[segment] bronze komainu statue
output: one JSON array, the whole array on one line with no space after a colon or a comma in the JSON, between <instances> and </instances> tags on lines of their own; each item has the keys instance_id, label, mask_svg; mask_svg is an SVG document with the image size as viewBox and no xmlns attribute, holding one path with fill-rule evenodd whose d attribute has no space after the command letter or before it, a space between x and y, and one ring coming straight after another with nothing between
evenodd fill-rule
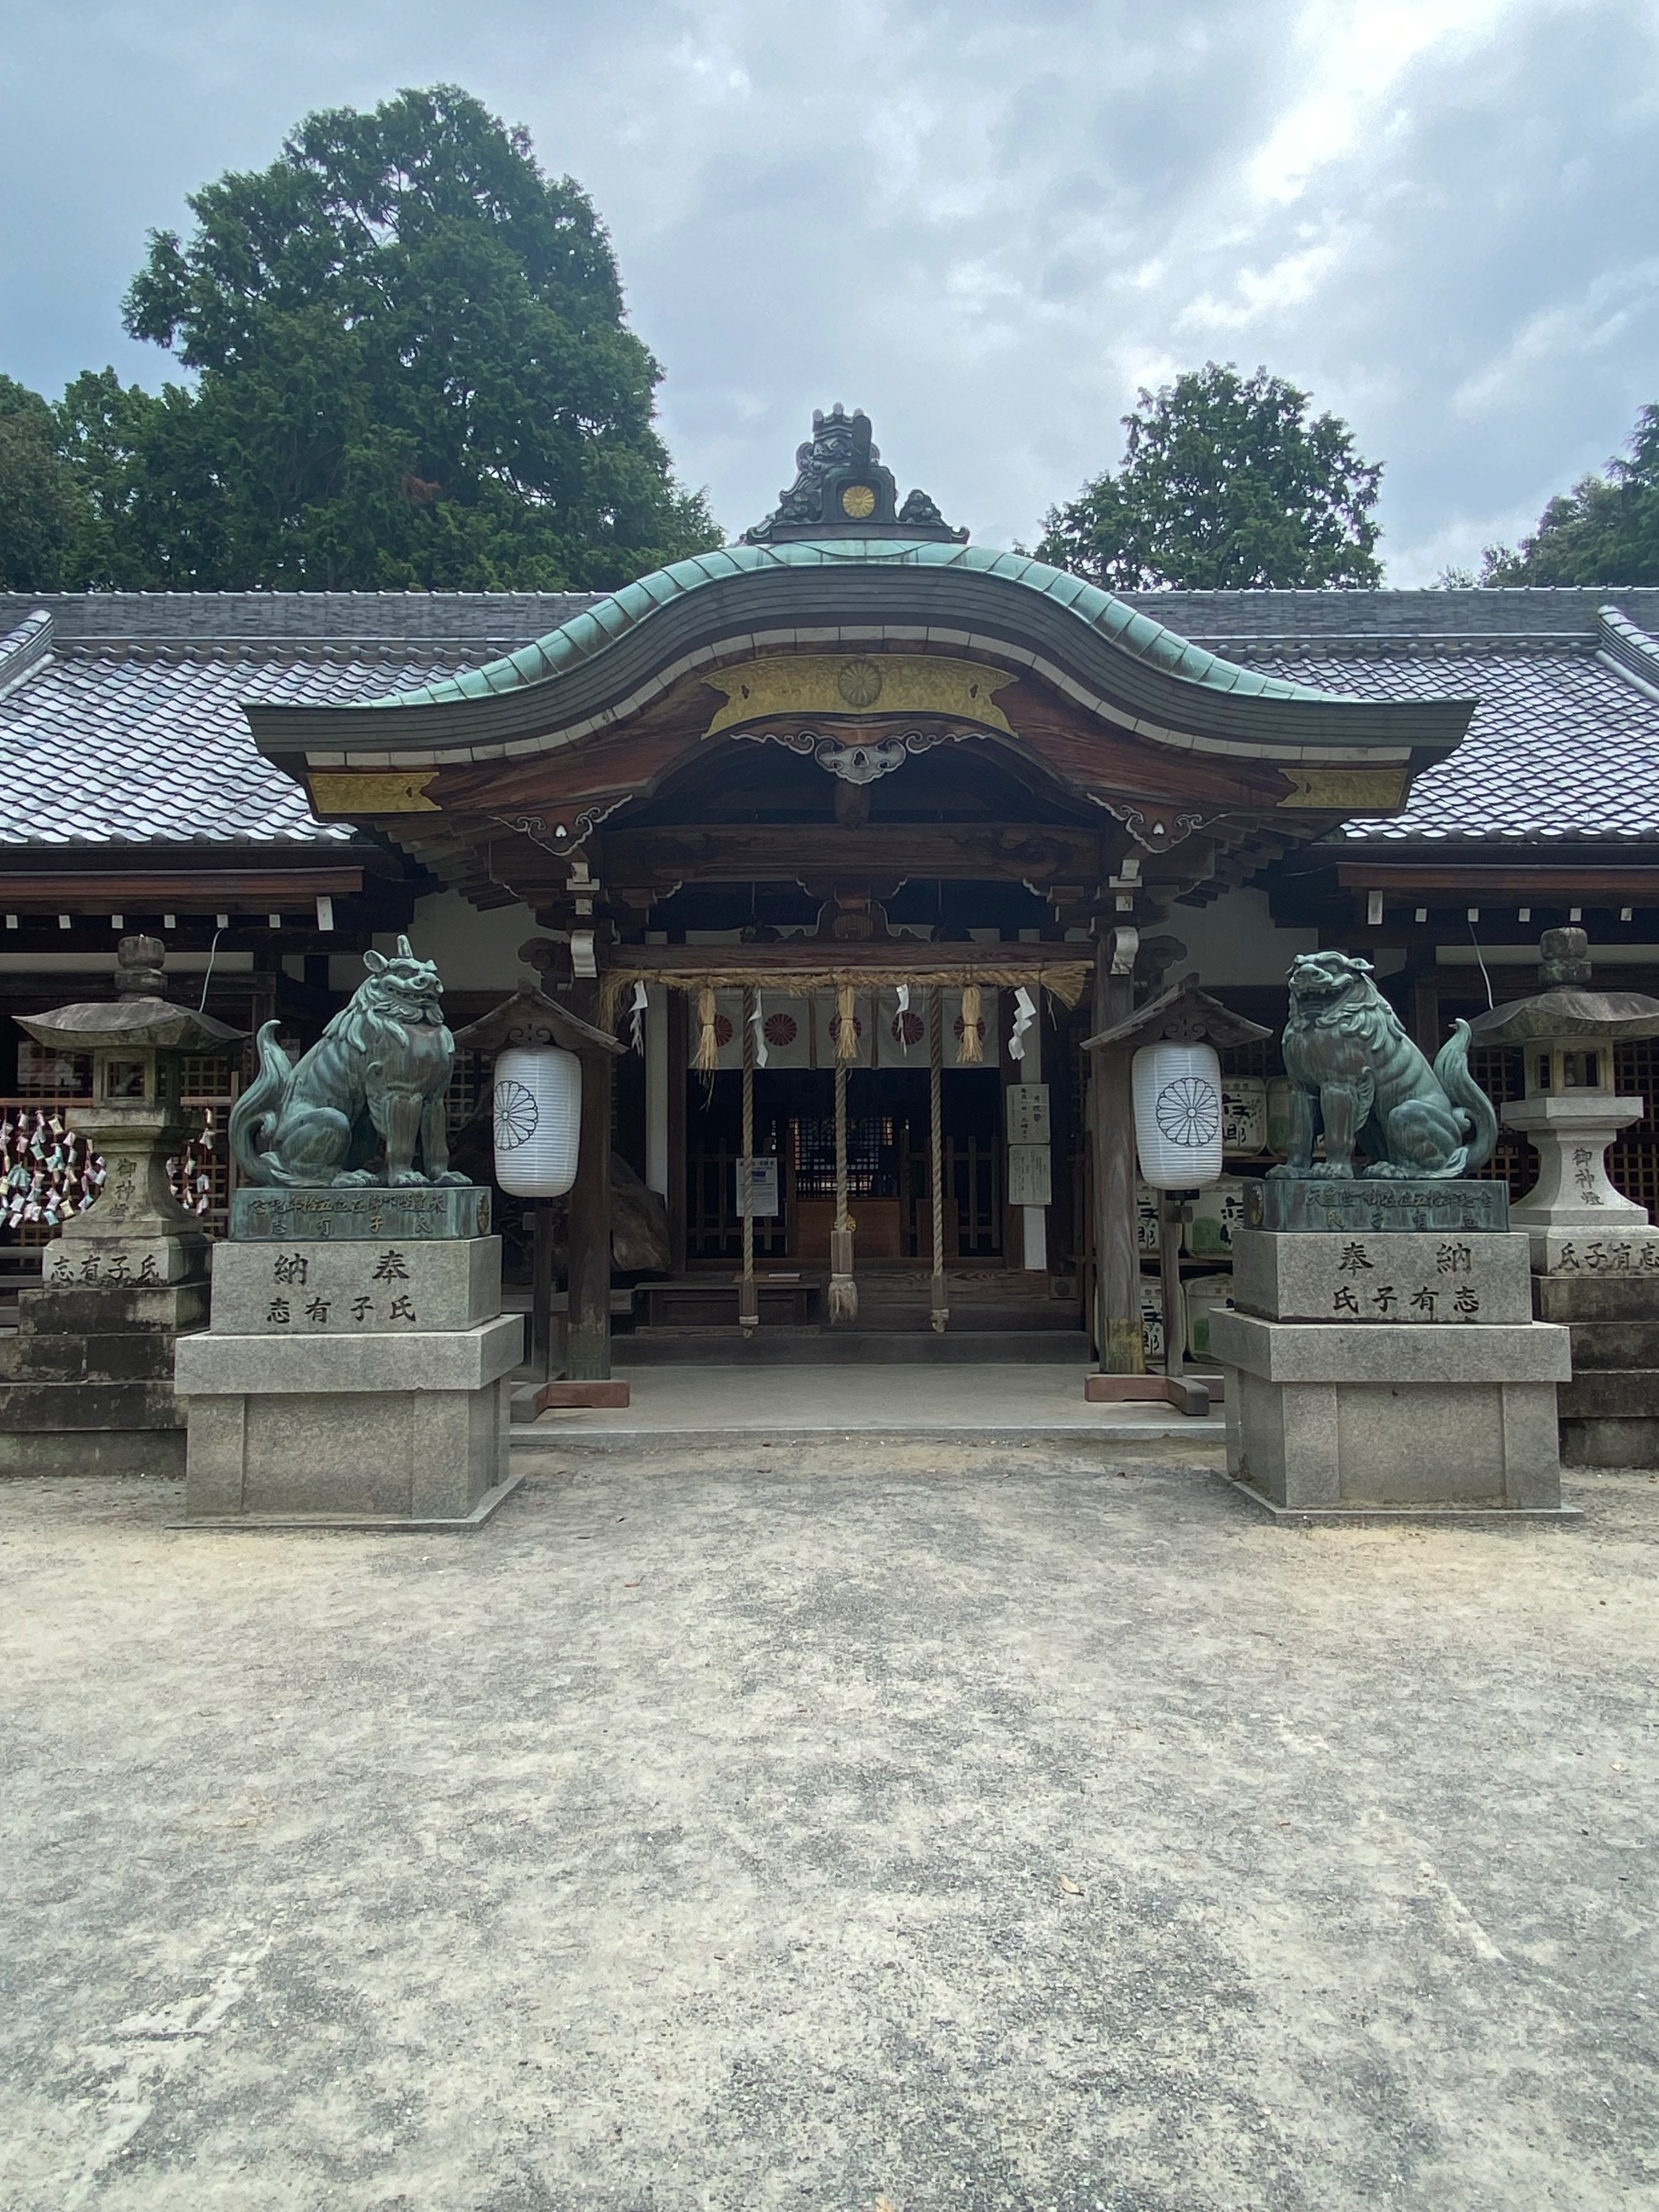
<instances>
[{"instance_id":1,"label":"bronze komainu statue","mask_svg":"<svg viewBox=\"0 0 1659 2212\"><path fill-rule=\"evenodd\" d=\"M1468 1073L1469 1024L1460 1019L1431 1068L1371 979L1370 963L1339 951L1299 956L1290 970L1290 1013L1282 1040L1285 1067L1294 1085L1290 1157L1268 1172L1277 1177L1352 1178L1356 1144L1368 1155L1367 1176L1400 1179L1449 1179L1470 1173L1490 1158L1498 1133L1495 1109ZM1324 1161L1313 1161L1314 1141L1322 1129Z\"/></svg>"},{"instance_id":2,"label":"bronze komainu statue","mask_svg":"<svg viewBox=\"0 0 1659 2212\"><path fill-rule=\"evenodd\" d=\"M258 1030L259 1075L231 1110L230 1145L244 1177L257 1184L285 1186L465 1184L467 1177L449 1169L446 1098L455 1048L441 1006L442 986L434 963L414 957L407 937L399 937L396 957L365 951L368 976L309 1052L292 1065L276 1042L277 1024L268 1022ZM384 1176L364 1166L384 1142L386 1159ZM423 1156L425 1174L413 1165L417 1142Z\"/></svg>"}]
</instances>

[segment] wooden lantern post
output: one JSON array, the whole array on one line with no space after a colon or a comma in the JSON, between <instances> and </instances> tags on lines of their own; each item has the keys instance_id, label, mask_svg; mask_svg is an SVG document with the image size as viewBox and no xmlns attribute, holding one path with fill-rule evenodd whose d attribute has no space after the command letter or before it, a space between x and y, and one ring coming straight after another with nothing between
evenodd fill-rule
<instances>
[{"instance_id":1,"label":"wooden lantern post","mask_svg":"<svg viewBox=\"0 0 1659 2212\"><path fill-rule=\"evenodd\" d=\"M1103 945L1097 972L1094 1006L1097 1022L1115 1002L1125 1009L1085 1041L1084 1050L1092 1054L1091 1127L1095 1166L1100 1374L1090 1378L1088 1395L1095 1400L1166 1396L1183 1411L1202 1413L1208 1409L1207 1393L1181 1381L1182 1328L1178 1261L1175 1255L1180 1208L1161 1203L1160 1278L1168 1369L1165 1377L1146 1377L1140 1324L1140 1279L1136 1231L1136 1163L1132 1069L1135 1050L1165 1038L1209 1042L1221 1051L1271 1034L1201 990L1196 972L1133 1009L1130 975L1135 951L1134 933L1121 931Z\"/></svg>"},{"instance_id":2,"label":"wooden lantern post","mask_svg":"<svg viewBox=\"0 0 1659 2212\"><path fill-rule=\"evenodd\" d=\"M1088 1109L1093 1161L1093 1200L1096 1276L1095 1337L1102 1372L1139 1376L1145 1370L1139 1303L1139 1271L1136 1227L1134 1137L1129 1053L1108 1051L1092 1064ZM1132 1014L1133 967L1139 939L1133 928L1118 928L1099 933L1091 1009L1096 1036L1085 1048L1091 1049Z\"/></svg>"},{"instance_id":3,"label":"wooden lantern post","mask_svg":"<svg viewBox=\"0 0 1659 2212\"><path fill-rule=\"evenodd\" d=\"M571 1382L607 1382L611 1376L611 1111L614 1061L624 1052L620 1041L577 1016L528 982L512 997L454 1036L457 1048L495 1055L512 1046L555 1046L575 1054L581 1066L581 1124L577 1174L568 1204L568 1286L564 1368ZM552 1237L550 1201L538 1201L532 1234L532 1369L543 1382L551 1380Z\"/></svg>"}]
</instances>

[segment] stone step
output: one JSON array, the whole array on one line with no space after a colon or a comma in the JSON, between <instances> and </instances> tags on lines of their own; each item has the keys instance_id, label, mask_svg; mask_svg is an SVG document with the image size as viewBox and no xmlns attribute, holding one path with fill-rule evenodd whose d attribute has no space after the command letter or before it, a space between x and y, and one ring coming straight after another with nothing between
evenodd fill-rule
<instances>
[{"instance_id":1,"label":"stone step","mask_svg":"<svg viewBox=\"0 0 1659 2212\"><path fill-rule=\"evenodd\" d=\"M1659 1370L1644 1368L1591 1370L1558 1389L1558 1415L1563 1421L1608 1419L1638 1420L1659 1419Z\"/></svg>"},{"instance_id":2,"label":"stone step","mask_svg":"<svg viewBox=\"0 0 1659 2212\"><path fill-rule=\"evenodd\" d=\"M1577 1277L1534 1276L1534 1311L1539 1320L1571 1324L1584 1322L1659 1322L1659 1274L1620 1273Z\"/></svg>"},{"instance_id":3,"label":"stone step","mask_svg":"<svg viewBox=\"0 0 1659 2212\"><path fill-rule=\"evenodd\" d=\"M8 1340L0 1372L26 1382L91 1384L155 1380L170 1385L174 1364L175 1333L169 1329L151 1328L127 1333L51 1333L26 1328Z\"/></svg>"},{"instance_id":4,"label":"stone step","mask_svg":"<svg viewBox=\"0 0 1659 2212\"><path fill-rule=\"evenodd\" d=\"M1559 1433L1562 1464L1572 1468L1637 1468L1650 1469L1659 1465L1659 1418L1561 1419Z\"/></svg>"},{"instance_id":5,"label":"stone step","mask_svg":"<svg viewBox=\"0 0 1659 2212\"><path fill-rule=\"evenodd\" d=\"M962 1306L951 1303L950 1333L955 1334L1038 1336L1053 1334L1071 1334L1078 1330L1075 1313L1060 1306L1005 1307ZM930 1311L925 1304L889 1308L865 1297L860 1289L860 1325L866 1329L878 1328L884 1334L932 1335ZM732 1315L714 1320L705 1308L696 1319L638 1326L633 1333L635 1338L718 1333L722 1327L735 1327L735 1304L728 1297ZM823 1324L812 1323L805 1333L822 1334ZM793 1326L782 1321L770 1324L781 1329Z\"/></svg>"},{"instance_id":6,"label":"stone step","mask_svg":"<svg viewBox=\"0 0 1659 2212\"><path fill-rule=\"evenodd\" d=\"M1090 1339L1081 1328L1025 1331L949 1330L944 1334L884 1329L874 1333L854 1325L851 1329L763 1328L746 1341L735 1328L642 1329L613 1340L613 1364L617 1369L678 1364L732 1366L788 1364L808 1366L977 1364L993 1361L1086 1365L1091 1358Z\"/></svg>"},{"instance_id":7,"label":"stone step","mask_svg":"<svg viewBox=\"0 0 1659 2212\"><path fill-rule=\"evenodd\" d=\"M1570 1325L1574 1373L1587 1370L1659 1368L1659 1322L1632 1321L1572 1322Z\"/></svg>"},{"instance_id":8,"label":"stone step","mask_svg":"<svg viewBox=\"0 0 1659 2212\"><path fill-rule=\"evenodd\" d=\"M9 1382L0 1385L0 1439L21 1440L32 1432L184 1428L185 1407L175 1396L170 1379L123 1382Z\"/></svg>"}]
</instances>

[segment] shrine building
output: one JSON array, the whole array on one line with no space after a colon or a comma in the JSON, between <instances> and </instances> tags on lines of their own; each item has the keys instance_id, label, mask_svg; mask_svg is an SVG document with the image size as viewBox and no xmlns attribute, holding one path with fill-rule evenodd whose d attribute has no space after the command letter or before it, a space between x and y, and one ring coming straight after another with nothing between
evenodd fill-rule
<instances>
[{"instance_id":1,"label":"shrine building","mask_svg":"<svg viewBox=\"0 0 1659 2212\"><path fill-rule=\"evenodd\" d=\"M108 988L118 933L162 938L173 993L246 1030L276 1018L291 1048L307 1045L400 931L441 967L454 1030L501 1004L524 976L623 1039L609 1113L619 1214L612 1304L618 1359L757 1355L769 1331L833 1335L825 1296L838 1208L851 1215L859 1320L840 1324L850 1356L1106 1358L1121 1364L1127 1329L1156 1361L1156 1261L1121 1097L1089 1094L1085 1041L1182 976L1277 1035L1292 956L1333 946L1361 955L1431 1056L1454 1018L1532 991L1540 930L1579 922L1607 988L1659 988L1659 590L1108 592L1020 554L978 548L884 464L866 418L819 414L777 510L739 539L610 594L0 594L0 1011L23 1015ZM1273 1164L1279 1063L1271 1037L1227 1053L1229 1171L1182 1231L1192 1350L1207 1297L1225 1297L1227 1231L1244 1180ZM26 1250L52 1233L29 1133L72 1118L85 1072L32 1045L9 1020L0 1028L0 1101L9 1176L0 1237ZM461 1052L452 1101L459 1165L489 1180L489 1062ZM196 1164L209 1218L228 1202L222 1116L246 1069L204 1061L194 1095L217 1103L220 1141ZM1626 1133L1608 1164L1621 1188L1652 1208L1659 1162L1650 1120ZM1617 1087L1655 1097L1654 1047L1626 1046ZM530 1266L523 1209L497 1194L511 1271ZM1494 1097L1519 1086L1497 1052L1474 1063ZM1527 1181L1527 1147L1510 1138L1489 1171ZM757 1162L746 1241L738 1164Z\"/></svg>"}]
</instances>

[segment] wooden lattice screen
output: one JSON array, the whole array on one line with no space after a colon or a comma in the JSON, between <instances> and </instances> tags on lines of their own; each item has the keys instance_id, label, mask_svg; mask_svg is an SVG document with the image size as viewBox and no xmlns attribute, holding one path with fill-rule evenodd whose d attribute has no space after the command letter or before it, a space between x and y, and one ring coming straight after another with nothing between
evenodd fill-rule
<instances>
[{"instance_id":1,"label":"wooden lattice screen","mask_svg":"<svg viewBox=\"0 0 1659 2212\"><path fill-rule=\"evenodd\" d=\"M31 1249L46 1243L73 1215L92 1203L103 1180L102 1163L76 1132L76 1114L89 1109L90 1060L76 1060L69 1069L82 1086L76 1096L43 1095L39 1090L0 1101L0 1241ZM179 1158L168 1163L173 1194L216 1236L227 1229L234 1174L225 1133L228 1114L241 1085L240 1056L190 1055L182 1063L183 1103L203 1112L204 1126Z\"/></svg>"}]
</instances>

